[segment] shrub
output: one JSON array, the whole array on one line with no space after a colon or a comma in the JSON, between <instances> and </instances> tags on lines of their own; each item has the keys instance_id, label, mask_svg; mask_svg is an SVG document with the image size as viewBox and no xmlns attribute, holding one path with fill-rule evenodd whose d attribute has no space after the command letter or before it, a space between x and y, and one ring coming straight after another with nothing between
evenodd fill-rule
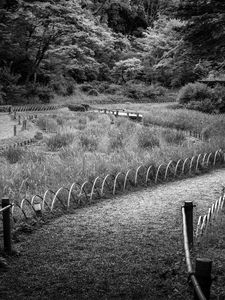
<instances>
[{"instance_id":1,"label":"shrub","mask_svg":"<svg viewBox=\"0 0 225 300\"><path fill-rule=\"evenodd\" d=\"M79 139L80 137L80 142L83 149L89 151L93 151L97 150L98 144L98 140L94 134L92 134L92 132L88 130L85 130L85 131L81 133Z\"/></svg>"},{"instance_id":2,"label":"shrub","mask_svg":"<svg viewBox=\"0 0 225 300\"><path fill-rule=\"evenodd\" d=\"M83 92L88 92L93 89L93 86L89 84L83 84L80 86L80 90Z\"/></svg>"},{"instance_id":3,"label":"shrub","mask_svg":"<svg viewBox=\"0 0 225 300\"><path fill-rule=\"evenodd\" d=\"M49 103L50 101L53 97L52 89L48 86L38 84L34 83L30 83L25 86L26 90L26 91L24 94L24 96L27 100L27 102L32 103L42 102L43 103Z\"/></svg>"},{"instance_id":4,"label":"shrub","mask_svg":"<svg viewBox=\"0 0 225 300\"><path fill-rule=\"evenodd\" d=\"M185 107L188 109L196 110L201 111L205 113L210 113L214 111L215 105L214 101L211 99L207 98L203 101L190 101Z\"/></svg>"},{"instance_id":5,"label":"shrub","mask_svg":"<svg viewBox=\"0 0 225 300\"><path fill-rule=\"evenodd\" d=\"M198 110L207 113L221 113L225 112L225 87L218 85L214 88L211 88L204 84L199 83L196 83L192 84L188 84L182 88L180 92L178 97L178 101L182 104L185 104L186 108L191 109Z\"/></svg>"},{"instance_id":6,"label":"shrub","mask_svg":"<svg viewBox=\"0 0 225 300\"><path fill-rule=\"evenodd\" d=\"M101 93L105 93L106 90L110 87L110 83L109 82L105 82L106 81L102 82L97 82L93 83L95 82L92 83L95 84L95 86L97 86L97 90Z\"/></svg>"},{"instance_id":7,"label":"shrub","mask_svg":"<svg viewBox=\"0 0 225 300\"><path fill-rule=\"evenodd\" d=\"M98 114L96 113L90 112L89 111L86 115L89 121L93 121L98 119Z\"/></svg>"},{"instance_id":8,"label":"shrub","mask_svg":"<svg viewBox=\"0 0 225 300\"><path fill-rule=\"evenodd\" d=\"M121 148L122 148L124 139L124 137L121 131L117 128L112 128L114 129L110 131L109 134L110 141L109 142L109 147L110 149L108 150L115 150Z\"/></svg>"},{"instance_id":9,"label":"shrub","mask_svg":"<svg viewBox=\"0 0 225 300\"><path fill-rule=\"evenodd\" d=\"M98 96L99 94L97 90L96 89L93 89L89 90L87 94L90 96Z\"/></svg>"},{"instance_id":10,"label":"shrub","mask_svg":"<svg viewBox=\"0 0 225 300\"><path fill-rule=\"evenodd\" d=\"M57 127L58 127L57 121L52 118L42 117L41 117L37 119L36 124L41 130L43 130L51 132L55 132L57 131Z\"/></svg>"},{"instance_id":11,"label":"shrub","mask_svg":"<svg viewBox=\"0 0 225 300\"><path fill-rule=\"evenodd\" d=\"M225 120L219 119L221 120L216 120L210 124L205 128L201 132L204 138L205 139L209 139L215 137L221 136L222 137L224 136L225 126Z\"/></svg>"},{"instance_id":12,"label":"shrub","mask_svg":"<svg viewBox=\"0 0 225 300\"><path fill-rule=\"evenodd\" d=\"M60 116L54 115L52 116L54 120L55 119L57 123L59 126L63 126L65 124L65 120Z\"/></svg>"},{"instance_id":13,"label":"shrub","mask_svg":"<svg viewBox=\"0 0 225 300\"><path fill-rule=\"evenodd\" d=\"M63 147L65 147L72 143L74 139L74 135L71 133L57 133L57 134L47 139L46 143L49 148L51 151L55 151Z\"/></svg>"},{"instance_id":14,"label":"shrub","mask_svg":"<svg viewBox=\"0 0 225 300\"><path fill-rule=\"evenodd\" d=\"M82 105L74 105L70 104L72 105L68 105L68 108L72 111L85 111L86 110L84 106Z\"/></svg>"},{"instance_id":15,"label":"shrub","mask_svg":"<svg viewBox=\"0 0 225 300\"><path fill-rule=\"evenodd\" d=\"M119 118L115 118L114 123L115 121L115 126L117 126L120 130L120 131L124 133L124 135L128 135L134 133L135 128L136 126L135 122L132 121L126 118L120 117Z\"/></svg>"},{"instance_id":16,"label":"shrub","mask_svg":"<svg viewBox=\"0 0 225 300\"><path fill-rule=\"evenodd\" d=\"M155 129L145 128L141 128L138 133L138 146L141 148L149 148L158 147L160 144L160 142Z\"/></svg>"},{"instance_id":17,"label":"shrub","mask_svg":"<svg viewBox=\"0 0 225 300\"><path fill-rule=\"evenodd\" d=\"M10 164L14 164L21 160L22 156L23 156L24 152L21 148L11 148L11 147L8 149L3 151L2 156L4 156Z\"/></svg>"},{"instance_id":18,"label":"shrub","mask_svg":"<svg viewBox=\"0 0 225 300\"><path fill-rule=\"evenodd\" d=\"M104 93L107 94L113 94L113 95L117 93L121 93L121 86L116 84L111 84L108 86L109 87L105 89Z\"/></svg>"},{"instance_id":19,"label":"shrub","mask_svg":"<svg viewBox=\"0 0 225 300\"><path fill-rule=\"evenodd\" d=\"M43 139L43 135L42 132L36 132L36 134L34 136L35 139L39 140Z\"/></svg>"},{"instance_id":20,"label":"shrub","mask_svg":"<svg viewBox=\"0 0 225 300\"><path fill-rule=\"evenodd\" d=\"M219 84L215 86L213 90L213 95L215 103L214 112L216 110L220 113L224 113L225 111L225 87L222 85Z\"/></svg>"},{"instance_id":21,"label":"shrub","mask_svg":"<svg viewBox=\"0 0 225 300\"><path fill-rule=\"evenodd\" d=\"M181 104L186 104L192 101L201 101L207 98L211 98L211 97L213 93L212 89L210 88L205 84L200 83L196 82L198 83L189 83L183 87L181 89L178 95L178 102Z\"/></svg>"},{"instance_id":22,"label":"shrub","mask_svg":"<svg viewBox=\"0 0 225 300\"><path fill-rule=\"evenodd\" d=\"M69 96L73 94L75 89L75 87L74 80L70 77L56 74L55 76L51 76L51 81L50 86L55 93L59 95L65 96Z\"/></svg>"},{"instance_id":23,"label":"shrub","mask_svg":"<svg viewBox=\"0 0 225 300\"><path fill-rule=\"evenodd\" d=\"M174 144L178 145L182 143L185 139L185 136L183 132L181 131L174 130L168 129L164 129L163 131L162 129L161 135L164 140L168 143L170 144Z\"/></svg>"},{"instance_id":24,"label":"shrub","mask_svg":"<svg viewBox=\"0 0 225 300\"><path fill-rule=\"evenodd\" d=\"M147 98L153 100L153 101L157 99L157 97L164 96L166 91L166 89L159 85L155 85L151 84L152 85L146 85L142 83L138 83L138 84L131 81L127 83L125 90L125 95L131 98L136 99Z\"/></svg>"},{"instance_id":25,"label":"shrub","mask_svg":"<svg viewBox=\"0 0 225 300\"><path fill-rule=\"evenodd\" d=\"M49 103L52 98L53 98L53 94L51 88L47 87L49 86L44 86L38 85L37 88L37 94L41 102L45 103Z\"/></svg>"},{"instance_id":26,"label":"shrub","mask_svg":"<svg viewBox=\"0 0 225 300\"><path fill-rule=\"evenodd\" d=\"M24 96L26 92L26 87L23 85L19 85L20 75L16 75L11 72L11 68L7 67L0 67L0 84L1 82L0 89L0 97L1 103L6 104L20 104L25 102L24 100Z\"/></svg>"}]
</instances>

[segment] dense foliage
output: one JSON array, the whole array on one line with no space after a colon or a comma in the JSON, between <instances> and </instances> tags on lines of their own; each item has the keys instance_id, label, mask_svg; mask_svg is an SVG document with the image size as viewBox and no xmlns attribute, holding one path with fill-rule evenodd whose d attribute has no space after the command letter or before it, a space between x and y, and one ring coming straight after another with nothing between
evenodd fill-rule
<instances>
[{"instance_id":1,"label":"dense foliage","mask_svg":"<svg viewBox=\"0 0 225 300\"><path fill-rule=\"evenodd\" d=\"M113 0L79 0L29 1L5 0L0 5L0 103L49 102L53 94L70 95L77 89L77 85L94 82L97 87L96 82L106 82L114 86L115 84L126 87L128 82L132 82L131 86L145 89L150 84L155 84L170 88L178 87L213 74L219 75L223 70L224 64L224 43L225 21L224 4L217 0L204 1L154 0L125 0L121 1ZM97 96L99 91L95 90L92 94Z\"/></svg>"},{"instance_id":2,"label":"dense foliage","mask_svg":"<svg viewBox=\"0 0 225 300\"><path fill-rule=\"evenodd\" d=\"M199 83L190 83L181 88L178 98L179 102L184 105L188 108L197 110L208 113L224 113L225 111L225 87L218 85L213 88L209 87L205 84Z\"/></svg>"},{"instance_id":3,"label":"dense foliage","mask_svg":"<svg viewBox=\"0 0 225 300\"><path fill-rule=\"evenodd\" d=\"M188 0L182 1L178 11L178 16L188 21L185 28L184 33L185 41L191 44L192 48L192 54L199 57L205 57L208 59L214 59L218 60L219 58L224 60L225 40L224 42L225 34L225 2L220 0L211 0L207 1L199 0Z\"/></svg>"}]
</instances>

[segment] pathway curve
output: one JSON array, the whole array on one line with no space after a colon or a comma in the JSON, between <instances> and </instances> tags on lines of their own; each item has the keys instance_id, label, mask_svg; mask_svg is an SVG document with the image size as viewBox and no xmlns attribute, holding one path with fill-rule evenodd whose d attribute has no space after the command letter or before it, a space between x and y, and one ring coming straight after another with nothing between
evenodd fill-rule
<instances>
[{"instance_id":1,"label":"pathway curve","mask_svg":"<svg viewBox=\"0 0 225 300\"><path fill-rule=\"evenodd\" d=\"M65 215L44 226L29 237L16 245L21 253L20 257L12 259L10 270L0 275L0 299L125 299L191 299L188 289L183 250L183 244L181 224L181 206L185 200L193 200L197 206L195 222L199 213L206 212L208 207L219 197L222 186L225 182L225 170L223 169L197 177L169 183L100 202L92 206L80 209L71 214Z\"/></svg>"}]
</instances>

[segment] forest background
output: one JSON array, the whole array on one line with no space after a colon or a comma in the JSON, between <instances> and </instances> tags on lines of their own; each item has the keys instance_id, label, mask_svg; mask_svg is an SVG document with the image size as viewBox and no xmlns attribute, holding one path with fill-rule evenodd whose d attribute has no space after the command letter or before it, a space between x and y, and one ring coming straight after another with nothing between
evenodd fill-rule
<instances>
[{"instance_id":1,"label":"forest background","mask_svg":"<svg viewBox=\"0 0 225 300\"><path fill-rule=\"evenodd\" d=\"M2 0L0 4L0 104L49 103L53 97L74 95L82 93L96 97L100 94L111 95L112 99L118 102L122 99L133 99L137 101L149 101L161 96L167 95L169 89L176 90L184 86L179 96L179 101L188 107L208 112L225 112L225 91L223 86L219 85L212 88L196 81L205 78L223 78L225 63L224 57L225 49L225 3L218 0L191 0L123 0L119 1L111 0L53 0L47 1L23 0Z\"/></svg>"}]
</instances>

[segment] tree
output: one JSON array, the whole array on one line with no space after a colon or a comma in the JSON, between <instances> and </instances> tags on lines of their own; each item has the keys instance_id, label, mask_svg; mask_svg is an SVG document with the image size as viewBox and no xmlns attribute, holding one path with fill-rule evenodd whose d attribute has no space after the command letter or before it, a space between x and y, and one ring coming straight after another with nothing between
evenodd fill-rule
<instances>
[{"instance_id":1,"label":"tree","mask_svg":"<svg viewBox=\"0 0 225 300\"><path fill-rule=\"evenodd\" d=\"M183 46L183 39L178 30L184 26L184 22L177 19L172 19L165 16L160 16L158 20L154 22L154 26L149 28L144 33L144 37L133 41L134 52L137 58L138 52L144 66L143 73L143 78L148 82L158 81L167 86L183 84L187 79L184 78L185 73L187 75L191 72L186 70L191 67L190 61L187 58L186 50Z\"/></svg>"},{"instance_id":2,"label":"tree","mask_svg":"<svg viewBox=\"0 0 225 300\"><path fill-rule=\"evenodd\" d=\"M220 0L207 0L209 1L201 0L186 0L181 2L178 12L178 17L182 18L182 19L187 21L187 23L183 30L184 38L186 42L186 47L190 46L192 50L191 55L195 56L197 60L199 57L204 58L211 60L222 61L225 57L225 16L225 2Z\"/></svg>"},{"instance_id":3,"label":"tree","mask_svg":"<svg viewBox=\"0 0 225 300\"><path fill-rule=\"evenodd\" d=\"M141 60L136 58L129 58L131 59L122 60L118 62L116 62L114 67L113 69L114 77L117 83L125 83L125 82L135 78L136 76L143 68Z\"/></svg>"}]
</instances>

